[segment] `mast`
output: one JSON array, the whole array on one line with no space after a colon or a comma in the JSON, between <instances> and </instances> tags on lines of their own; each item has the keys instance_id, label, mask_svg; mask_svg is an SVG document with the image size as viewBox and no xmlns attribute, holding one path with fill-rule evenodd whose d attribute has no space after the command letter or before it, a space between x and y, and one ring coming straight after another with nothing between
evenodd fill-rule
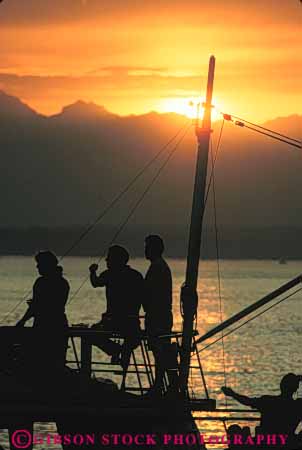
<instances>
[{"instance_id":1,"label":"mast","mask_svg":"<svg viewBox=\"0 0 302 450\"><path fill-rule=\"evenodd\" d=\"M202 227L205 205L205 198L208 158L211 129L211 119L212 97L215 66L215 57L211 56L209 62L206 101L204 105L204 114L201 128L197 122L195 130L198 142L198 146L194 189L192 207L189 239L187 259L186 278L181 293L181 302L183 306L183 333L180 363L180 389L184 396L187 390L187 385L189 373L191 352L194 317L196 313L198 304L197 287L201 240Z\"/></svg>"}]
</instances>

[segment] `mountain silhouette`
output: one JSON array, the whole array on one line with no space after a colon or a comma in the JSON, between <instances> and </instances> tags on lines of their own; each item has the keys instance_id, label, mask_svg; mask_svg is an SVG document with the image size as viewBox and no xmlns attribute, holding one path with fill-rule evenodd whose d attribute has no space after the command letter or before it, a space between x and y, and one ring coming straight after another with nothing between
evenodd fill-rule
<instances>
[{"instance_id":1,"label":"mountain silhouette","mask_svg":"<svg viewBox=\"0 0 302 450\"><path fill-rule=\"evenodd\" d=\"M116 115L112 114L106 110L103 106L100 106L92 102L88 103L80 100L72 104L65 106L60 113L52 116L52 120L55 118L65 120L88 120L101 119L105 120L106 118L109 119L116 117Z\"/></svg>"},{"instance_id":2,"label":"mountain silhouette","mask_svg":"<svg viewBox=\"0 0 302 450\"><path fill-rule=\"evenodd\" d=\"M0 92L0 102L2 163L0 170L1 208L1 228L52 227L66 227L90 223L158 151L183 126L190 123L189 119L175 113L161 114L153 112L148 114L123 117L108 112L104 107L81 101L64 107L61 113L50 117L42 116L16 98ZM231 229L261 227L302 227L302 212L300 205L302 151L233 125L226 122L224 129L215 175L218 220L220 225ZM187 230L190 214L196 154L196 140L192 126L157 182L150 191L128 225L129 231L144 225L151 231L161 224L172 232L176 229ZM103 220L106 226L118 227L140 196L164 160L163 154L160 161L152 166L129 192L123 201ZM264 126L299 139L301 135L301 116L293 115L265 122ZM222 122L215 122L213 126L213 143L214 151ZM206 219L206 226L212 226L213 218L211 202L209 197Z\"/></svg>"},{"instance_id":3,"label":"mountain silhouette","mask_svg":"<svg viewBox=\"0 0 302 450\"><path fill-rule=\"evenodd\" d=\"M30 107L14 96L8 95L3 91L0 90L0 115L1 119L23 119L34 118L39 115L32 109Z\"/></svg>"},{"instance_id":4,"label":"mountain silhouette","mask_svg":"<svg viewBox=\"0 0 302 450\"><path fill-rule=\"evenodd\" d=\"M291 137L301 139L302 129L302 122L301 118L298 114L294 114L287 117L279 117L264 123L264 126L275 131L283 133L287 133Z\"/></svg>"}]
</instances>

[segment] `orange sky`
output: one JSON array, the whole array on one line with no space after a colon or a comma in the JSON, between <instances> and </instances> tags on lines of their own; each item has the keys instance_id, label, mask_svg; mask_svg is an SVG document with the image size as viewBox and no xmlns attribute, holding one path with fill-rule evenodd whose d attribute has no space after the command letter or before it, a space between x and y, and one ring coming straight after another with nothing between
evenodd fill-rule
<instances>
[{"instance_id":1,"label":"orange sky","mask_svg":"<svg viewBox=\"0 0 302 450\"><path fill-rule=\"evenodd\" d=\"M0 29L1 49L0 72L0 89L17 96L41 113L50 114L60 111L61 107L80 99L104 105L109 110L120 114L141 113L152 110L165 111L170 109L181 111L187 105L189 100L197 98L205 90L205 79L209 55L214 54L217 59L215 87L215 99L220 109L257 121L302 112L301 76L302 68L301 54L302 42L301 28L302 6L300 0L143 0L25 0L5 0L0 5Z\"/></svg>"}]
</instances>

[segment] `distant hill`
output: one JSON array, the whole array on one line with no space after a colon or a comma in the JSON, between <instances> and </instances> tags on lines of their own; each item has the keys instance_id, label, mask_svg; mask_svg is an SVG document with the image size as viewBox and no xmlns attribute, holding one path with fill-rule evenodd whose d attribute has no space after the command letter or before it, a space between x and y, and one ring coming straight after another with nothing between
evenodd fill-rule
<instances>
[{"instance_id":1,"label":"distant hill","mask_svg":"<svg viewBox=\"0 0 302 450\"><path fill-rule=\"evenodd\" d=\"M19 100L18 98L8 95L4 92L0 90L0 116L2 120L9 119L9 120L16 119L26 119L30 118L34 119L39 115L27 105Z\"/></svg>"},{"instance_id":2,"label":"distant hill","mask_svg":"<svg viewBox=\"0 0 302 450\"><path fill-rule=\"evenodd\" d=\"M296 139L301 139L302 133L302 117L297 114L294 114L287 117L279 117L269 121L265 122L263 125L271 130L283 133L287 133L291 137L298 138Z\"/></svg>"},{"instance_id":3,"label":"distant hill","mask_svg":"<svg viewBox=\"0 0 302 450\"><path fill-rule=\"evenodd\" d=\"M97 105L91 102L88 103L80 100L72 104L63 107L62 112L58 114L52 116L52 119L65 120L69 119L70 120L93 120L97 119L103 120L115 117L117 116L109 112L102 106Z\"/></svg>"},{"instance_id":4,"label":"distant hill","mask_svg":"<svg viewBox=\"0 0 302 450\"><path fill-rule=\"evenodd\" d=\"M0 170L1 208L1 227L29 227L34 226L67 227L89 223L102 210L180 128L190 121L186 118L176 114L163 114L153 113L123 117L108 112L104 107L80 101L63 108L61 113L50 117L40 115L16 98L0 92L0 113L1 123L0 144L2 151ZM219 223L221 227L298 227L302 227L301 189L302 152L226 122L216 170L217 211ZM190 214L196 152L196 141L192 127L174 156L128 225L129 230L146 223L153 232L160 226L187 230ZM120 204L106 217L105 224L117 227L143 191L158 167L158 162L139 181ZM302 132L302 117L297 115L267 121L264 126L300 139ZM214 222L210 199L206 222L209 228ZM213 136L214 146L222 123L215 123Z\"/></svg>"}]
</instances>

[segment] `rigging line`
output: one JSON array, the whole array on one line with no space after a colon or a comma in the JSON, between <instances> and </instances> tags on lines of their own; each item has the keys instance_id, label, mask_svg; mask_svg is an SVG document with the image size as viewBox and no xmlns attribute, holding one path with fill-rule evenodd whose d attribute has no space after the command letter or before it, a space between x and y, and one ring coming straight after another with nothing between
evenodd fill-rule
<instances>
[{"instance_id":1,"label":"rigging line","mask_svg":"<svg viewBox=\"0 0 302 450\"><path fill-rule=\"evenodd\" d=\"M169 153L163 164L162 164L149 184L135 203L130 212L127 216L125 220L123 221L111 240L108 245L110 247L114 242L126 226L133 215L142 202L149 191L157 180L161 173L168 163L176 151L178 147L184 138L192 124L190 124L177 142L173 148ZM89 274L83 281L79 287L71 298L66 305L70 305L71 303L89 279ZM98 263L103 259L104 255L102 255L97 261Z\"/></svg>"},{"instance_id":2,"label":"rigging line","mask_svg":"<svg viewBox=\"0 0 302 450\"><path fill-rule=\"evenodd\" d=\"M205 206L206 206L208 198L211 185L214 174L214 171L216 164L221 143L225 120L223 120L222 123L220 130L220 132L217 144L216 149L214 160L211 171L209 180L205 197Z\"/></svg>"},{"instance_id":3,"label":"rigging line","mask_svg":"<svg viewBox=\"0 0 302 450\"><path fill-rule=\"evenodd\" d=\"M22 298L6 315L1 321L1 323L3 323L7 320L10 315L14 313L21 304L22 303L25 301L25 298ZM28 293L26 296L27 297ZM30 290L29 292L31 292Z\"/></svg>"},{"instance_id":4,"label":"rigging line","mask_svg":"<svg viewBox=\"0 0 302 450\"><path fill-rule=\"evenodd\" d=\"M229 331L228 333L224 334L224 338L228 336L242 327L255 319L283 302L284 301L290 298L294 295L301 291L302 291L302 288L299 288L292 293L285 297L280 300L264 310L252 317L240 325ZM204 347L197 352L200 353L207 349L213 345L221 340L221 336L214 341Z\"/></svg>"},{"instance_id":5,"label":"rigging line","mask_svg":"<svg viewBox=\"0 0 302 450\"><path fill-rule=\"evenodd\" d=\"M223 120L221 126L219 136L217 143L214 160L213 159L213 152L211 151L212 159L212 165L210 177L207 187L204 204L206 206L212 181L214 177L214 171L217 160L222 138L225 120ZM183 317L182 305L183 304L180 304L181 314ZM211 146L211 150L212 150L212 140L210 140ZM197 322L197 312L196 314L196 324ZM224 351L223 353L223 359L224 357ZM183 330L183 325L182 327L182 332Z\"/></svg>"},{"instance_id":6,"label":"rigging line","mask_svg":"<svg viewBox=\"0 0 302 450\"><path fill-rule=\"evenodd\" d=\"M264 127L257 124L255 124L239 117L231 114L226 114L220 111L219 112L224 116L230 117L230 119L231 121L232 117L236 119L263 130L274 134L284 138L295 142L301 144L301 140L296 139L280 133L269 129ZM225 120L230 120L228 119L227 119Z\"/></svg>"},{"instance_id":7,"label":"rigging line","mask_svg":"<svg viewBox=\"0 0 302 450\"><path fill-rule=\"evenodd\" d=\"M257 130L257 129L246 125L242 122L237 122L236 120L235 125L242 127L244 127L251 130L266 136L270 137L274 139L282 142L292 146L300 149L302 148L302 144L296 144L292 142L290 142L286 140L273 135L267 133L263 131Z\"/></svg>"},{"instance_id":8,"label":"rigging line","mask_svg":"<svg viewBox=\"0 0 302 450\"><path fill-rule=\"evenodd\" d=\"M216 255L217 265L218 287L219 301L220 323L223 323L222 310L221 284L220 258L219 244L218 233L217 213L216 202L216 191L215 182L214 161L213 150L212 139L210 140L211 146L211 159L213 176L212 185L213 199L214 219L215 235ZM225 352L224 335L222 330L221 335L222 349L223 365L223 369L225 386L227 386L226 365L225 356ZM225 396L225 406L228 407L227 396ZM217 155L217 148L216 153Z\"/></svg>"},{"instance_id":9,"label":"rigging line","mask_svg":"<svg viewBox=\"0 0 302 450\"><path fill-rule=\"evenodd\" d=\"M163 146L162 146L157 154L140 170L137 174L125 187L97 217L92 223L85 228L77 239L64 253L59 259L59 263L90 233L97 223L101 221L103 218L130 189L135 183L144 173L161 155L185 128L188 129L191 125L191 120L189 125L185 125L179 129L175 135ZM26 299L32 291L31 292L31 288L20 300L5 316L1 321L2 324L7 320L9 316L15 312L18 308Z\"/></svg>"},{"instance_id":10,"label":"rigging line","mask_svg":"<svg viewBox=\"0 0 302 450\"><path fill-rule=\"evenodd\" d=\"M184 129L184 128L188 129L191 123L188 125L184 125L159 151L136 175L125 187L111 202L97 217L82 233L72 246L66 251L60 259L60 261L70 253L86 236L109 211L130 189L135 183L144 173L159 157Z\"/></svg>"}]
</instances>

